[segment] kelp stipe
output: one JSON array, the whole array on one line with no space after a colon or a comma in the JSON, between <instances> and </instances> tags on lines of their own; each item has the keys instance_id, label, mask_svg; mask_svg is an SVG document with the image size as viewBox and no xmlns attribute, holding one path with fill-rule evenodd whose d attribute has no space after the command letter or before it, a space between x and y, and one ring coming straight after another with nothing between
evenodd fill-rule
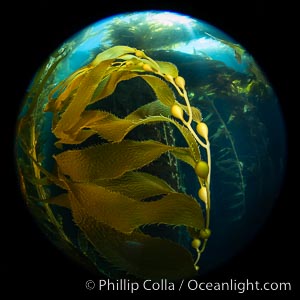
<instances>
[{"instance_id":1,"label":"kelp stipe","mask_svg":"<svg viewBox=\"0 0 300 300\"><path fill-rule=\"evenodd\" d=\"M80 68L49 91L49 99L43 113L52 113L52 131L57 152L54 156L54 170L47 168L36 154L37 139L35 135L34 110L29 109L21 119L18 127L21 138L21 148L25 157L29 159L33 170L28 170L27 178L35 178L31 183L23 182L24 190L29 183L36 189L37 198L32 201L40 201L45 209L51 226L62 226L51 212L51 208L68 210L79 229L78 246L87 250L92 246L98 253L115 267L139 278L165 278L176 279L193 276L201 265L200 257L206 246L210 233L210 194L211 160L208 126L203 122L201 112L195 107L191 106L185 86L185 79L180 76L176 66L170 62L156 61L140 50L126 46L115 46L100 53L88 64ZM146 103L122 117L104 109L94 109L99 103L109 101L120 83L140 78L153 92L157 100ZM178 190L164 179L147 171L148 166L161 159L165 155L172 156L175 161L181 161L193 168L199 183L199 202L191 196ZM174 227L185 226L190 234L192 252L171 240L146 234L144 227L153 224L163 224ZM185 146L150 139L134 139L134 132L143 125L152 126L156 124L163 124L166 137L170 128L177 130L187 142ZM49 186L56 186L56 195L50 192ZM90 144L89 140L99 137L97 144ZM85 237L90 245L84 243ZM66 245L69 238L65 235Z\"/></svg>"}]
</instances>

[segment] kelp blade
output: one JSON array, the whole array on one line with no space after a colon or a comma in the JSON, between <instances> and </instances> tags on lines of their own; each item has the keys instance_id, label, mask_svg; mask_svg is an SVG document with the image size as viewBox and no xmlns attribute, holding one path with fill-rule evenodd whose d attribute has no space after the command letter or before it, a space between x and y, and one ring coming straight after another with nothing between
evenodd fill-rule
<instances>
[{"instance_id":1,"label":"kelp blade","mask_svg":"<svg viewBox=\"0 0 300 300\"><path fill-rule=\"evenodd\" d=\"M107 179L116 178L122 175L128 171L139 169L153 161L172 148L172 147L161 143L149 140L141 142L129 140L124 140L119 143L98 145L81 150L69 150L61 153L55 156L59 168L62 173L71 177L72 180L77 181L90 181L100 179Z\"/></svg>"},{"instance_id":2,"label":"kelp blade","mask_svg":"<svg viewBox=\"0 0 300 300\"><path fill-rule=\"evenodd\" d=\"M96 133L109 142L77 150L68 150L55 156L59 178L64 183L63 189L68 192L44 201L51 205L58 205L71 209L75 223L103 257L108 259L113 265L139 277L177 279L196 275L192 256L188 251L173 242L147 236L141 232L142 226L161 224L172 226L184 226L198 231L204 228L204 219L201 206L194 198L183 193L178 193L163 180L157 177L139 170L147 166L167 152L194 167L195 163L200 160L200 152L196 141L190 131L170 117L170 107L177 102L170 81L178 76L177 67L169 62L156 62L146 56L143 52L127 46L115 46L101 53L90 63L75 72L57 88L50 98L49 106L45 109L54 113L52 131L58 139L57 144L80 144ZM123 119L105 111L92 111L88 106L113 94L119 83L139 76L150 86L158 100L142 106ZM150 140L142 141L124 140L125 136L138 126L158 122L168 122L177 127L188 144L188 148L177 147ZM203 119L201 113L197 108L191 107L194 121L199 122ZM56 101L51 97L58 94ZM188 112L187 107L182 105L183 109Z\"/></svg>"},{"instance_id":3,"label":"kelp blade","mask_svg":"<svg viewBox=\"0 0 300 300\"><path fill-rule=\"evenodd\" d=\"M128 172L119 178L102 180L95 181L96 184L106 188L111 191L118 192L126 196L136 200L141 200L146 199L151 197L175 192L166 182L158 177L152 175L144 172Z\"/></svg>"},{"instance_id":4,"label":"kelp blade","mask_svg":"<svg viewBox=\"0 0 300 300\"><path fill-rule=\"evenodd\" d=\"M110 59L101 63L91 70L81 81L76 92L72 98L70 103L66 109L62 114L61 118L57 124L55 128L53 128L53 133L59 138L64 135L66 131L67 131L78 122L82 113L86 107L89 103L99 83L102 79L106 71L106 69L111 63Z\"/></svg>"},{"instance_id":5,"label":"kelp blade","mask_svg":"<svg viewBox=\"0 0 300 300\"><path fill-rule=\"evenodd\" d=\"M73 218L79 227L101 255L116 267L126 271L128 273L141 278L154 279L167 278L171 280L177 280L197 275L193 263L193 259L190 253L180 246L170 241L157 238L150 237L141 233L135 232L129 235L119 232L87 215L85 211L75 199L72 199L72 206Z\"/></svg>"},{"instance_id":6,"label":"kelp blade","mask_svg":"<svg viewBox=\"0 0 300 300\"><path fill-rule=\"evenodd\" d=\"M69 183L70 193L74 201L78 202L85 211L88 216L91 216L98 221L108 225L113 228L124 233L129 233L143 225L152 224L165 224L177 226L182 225L200 230L204 225L202 211L200 206L195 199L185 194L177 193L168 194L161 199L155 201L147 202L137 201L117 192L113 192L101 186L89 183Z\"/></svg>"}]
</instances>

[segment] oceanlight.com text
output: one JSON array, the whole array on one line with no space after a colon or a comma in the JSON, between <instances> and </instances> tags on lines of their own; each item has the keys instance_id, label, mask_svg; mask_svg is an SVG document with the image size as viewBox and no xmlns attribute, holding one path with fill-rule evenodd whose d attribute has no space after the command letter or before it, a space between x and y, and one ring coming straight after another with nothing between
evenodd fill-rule
<instances>
[{"instance_id":1,"label":"oceanlight.com text","mask_svg":"<svg viewBox=\"0 0 300 300\"><path fill-rule=\"evenodd\" d=\"M247 279L243 280L229 279L231 280L216 282L210 282L200 281L193 279L188 280L184 279L178 282L173 282L166 279L162 279L158 281L149 280L145 280L142 282L133 281L129 279L119 279L115 280L107 279L101 279L97 281L91 280L86 280L85 286L87 290L112 291L129 291L130 293L134 293L138 291L181 291L185 290L194 291L215 291L213 292L232 291L241 294L246 292L269 291L284 291L288 292L292 290L292 286L290 282L283 282L267 281L263 282L257 281L252 281Z\"/></svg>"}]
</instances>

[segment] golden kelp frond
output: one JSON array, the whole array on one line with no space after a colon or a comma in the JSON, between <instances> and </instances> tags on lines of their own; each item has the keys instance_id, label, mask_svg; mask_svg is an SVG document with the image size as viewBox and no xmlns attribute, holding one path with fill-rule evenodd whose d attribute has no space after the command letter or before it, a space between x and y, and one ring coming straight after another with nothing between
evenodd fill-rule
<instances>
[{"instance_id":1,"label":"golden kelp frond","mask_svg":"<svg viewBox=\"0 0 300 300\"><path fill-rule=\"evenodd\" d=\"M153 101L139 108L127 116L123 119L118 118L111 114L108 118L98 121L94 122L92 126L86 126L86 128L90 128L96 132L102 137L110 141L118 142L122 140L131 130L140 125L144 125L149 123L164 122L170 123L174 125L183 135L187 143L192 149L193 156L196 161L200 160L200 153L197 142L194 137L188 129L180 124L175 120L168 117L170 115L170 111L168 107L159 101ZM192 109L195 114L194 119L198 121L202 119L201 112L197 109L192 107Z\"/></svg>"},{"instance_id":2,"label":"golden kelp frond","mask_svg":"<svg viewBox=\"0 0 300 300\"><path fill-rule=\"evenodd\" d=\"M115 179L97 180L93 182L111 191L118 192L126 196L136 200L141 200L146 199L151 197L166 194L173 193L176 191L168 185L167 182L159 178L148 173L134 171L136 172L127 172L122 176Z\"/></svg>"},{"instance_id":3,"label":"golden kelp frond","mask_svg":"<svg viewBox=\"0 0 300 300\"><path fill-rule=\"evenodd\" d=\"M54 129L53 128L53 133L58 137L60 137L60 133L66 131L76 124L80 118L81 114L89 103L99 83L102 79L105 74L107 68L111 63L110 59L101 63L91 70L81 81L78 88L66 110L62 113L61 118ZM59 102L59 96L57 100Z\"/></svg>"},{"instance_id":4,"label":"golden kelp frond","mask_svg":"<svg viewBox=\"0 0 300 300\"><path fill-rule=\"evenodd\" d=\"M115 90L118 84L122 81L131 79L140 75L130 72L126 70L125 71L121 71L112 73L103 79L103 81L99 83L99 84L92 97L89 103L90 104L94 103L107 97L112 94Z\"/></svg>"},{"instance_id":5,"label":"golden kelp frond","mask_svg":"<svg viewBox=\"0 0 300 300\"><path fill-rule=\"evenodd\" d=\"M101 62L106 60L115 59L121 56L126 54L135 53L136 51L136 49L131 47L125 46L114 46L98 54L95 59L91 62L91 65L95 66L97 65Z\"/></svg>"},{"instance_id":6,"label":"golden kelp frond","mask_svg":"<svg viewBox=\"0 0 300 300\"><path fill-rule=\"evenodd\" d=\"M96 123L90 126L92 130L103 138L109 141L118 142L122 141L129 132L138 126L152 123L165 122L170 122L170 118L165 118L161 116L150 116L144 119L137 121L133 121L125 119L119 119L112 115L110 117Z\"/></svg>"},{"instance_id":7,"label":"golden kelp frond","mask_svg":"<svg viewBox=\"0 0 300 300\"><path fill-rule=\"evenodd\" d=\"M159 65L161 73L166 74L173 77L174 78L178 77L178 71L177 67L173 64L169 62L159 61L157 61L158 66Z\"/></svg>"},{"instance_id":8,"label":"golden kelp frond","mask_svg":"<svg viewBox=\"0 0 300 300\"><path fill-rule=\"evenodd\" d=\"M62 174L70 176L73 181L90 181L100 179L110 179L118 177L129 171L136 170L141 168L159 157L164 153L172 149L172 147L155 141L145 141L141 142L129 140L125 140L119 143L98 145L80 150L69 150L61 153L55 156L55 159Z\"/></svg>"},{"instance_id":9,"label":"golden kelp frond","mask_svg":"<svg viewBox=\"0 0 300 300\"><path fill-rule=\"evenodd\" d=\"M121 142L128 133L133 129L139 125L140 125L140 122L135 122L124 119L120 119L115 116L112 113L109 117L104 120L98 122L94 124L89 127L92 131L108 141L113 142Z\"/></svg>"},{"instance_id":10,"label":"golden kelp frond","mask_svg":"<svg viewBox=\"0 0 300 300\"><path fill-rule=\"evenodd\" d=\"M80 144L92 135L97 134L108 141L113 142L120 142L125 138L128 133L138 126L154 123L164 122L173 124L184 136L189 146L193 147L193 153L196 160L200 160L200 154L197 143L191 132L174 120L167 117L169 113L165 106L160 106L155 102L151 102L133 112L123 119L117 117L110 113L102 111L85 111L82 115L81 119L69 130L62 135L58 143L63 144ZM151 112L155 112L158 114L151 117Z\"/></svg>"},{"instance_id":11,"label":"golden kelp frond","mask_svg":"<svg viewBox=\"0 0 300 300\"><path fill-rule=\"evenodd\" d=\"M80 120L69 130L60 136L60 140L56 143L65 144L79 144L83 142L92 135L97 134L109 141L121 141L130 130L133 125L133 122L121 119L110 113L103 111L84 111Z\"/></svg>"},{"instance_id":12,"label":"golden kelp frond","mask_svg":"<svg viewBox=\"0 0 300 300\"><path fill-rule=\"evenodd\" d=\"M144 105L140 107L136 110L131 113L127 116L125 118L126 120L139 121L146 118L150 116L163 116L167 117L170 116L170 108L162 103L161 101L157 100L152 102L151 102Z\"/></svg>"},{"instance_id":13,"label":"golden kelp frond","mask_svg":"<svg viewBox=\"0 0 300 300\"><path fill-rule=\"evenodd\" d=\"M118 84L122 81L131 79L137 77L144 79L154 92L158 100L162 102L165 106L171 107L176 101L174 93L167 82L161 79L167 79L177 88L176 84L178 76L178 71L175 65L167 62L159 62L159 64L147 56L141 51L128 47L118 46L120 47L114 47L98 55L94 62L90 65L75 72L60 85L60 88L55 88L55 92L52 95L61 91L56 100L51 99L45 110L54 112L53 132L58 139L60 139L59 143L66 143L73 144L82 142L84 138L93 135L89 133L80 134L80 138L71 129L79 122L83 112L89 104L92 104L113 94ZM62 104L68 99L67 106L63 108ZM196 118L199 115L194 108ZM142 74L151 72L153 74ZM136 72L136 66L139 72Z\"/></svg>"},{"instance_id":14,"label":"golden kelp frond","mask_svg":"<svg viewBox=\"0 0 300 300\"><path fill-rule=\"evenodd\" d=\"M140 77L144 79L154 91L157 98L158 99L165 105L170 107L174 104L176 100L175 96L173 92L166 82L155 76L151 75L140 75Z\"/></svg>"},{"instance_id":15,"label":"golden kelp frond","mask_svg":"<svg viewBox=\"0 0 300 300\"><path fill-rule=\"evenodd\" d=\"M72 201L72 207L73 217L76 223L97 250L101 256L105 258L115 266L133 275L141 278L154 279L167 278L175 280L196 275L191 254L185 249L177 244L170 241L151 237L141 233L134 232L130 235L122 233L116 230L88 215L83 207L76 201Z\"/></svg>"},{"instance_id":16,"label":"golden kelp frond","mask_svg":"<svg viewBox=\"0 0 300 300\"><path fill-rule=\"evenodd\" d=\"M169 115L170 113L169 108L161 103L160 101L154 101L143 106L128 115L125 119L121 119L112 114L105 111L84 111L79 120L74 126L62 135L57 143L64 144L79 144L91 136L97 134L108 141L119 142L132 130L138 126L144 124L159 122L173 122L168 118L160 118L159 115ZM155 117L147 117L153 115Z\"/></svg>"},{"instance_id":17,"label":"golden kelp frond","mask_svg":"<svg viewBox=\"0 0 300 300\"><path fill-rule=\"evenodd\" d=\"M107 112L105 111L95 110L93 111L84 111L81 115L81 117L75 125L67 131L63 132L60 136L60 138L56 143L56 145L63 144L79 144L83 142L91 136L97 133L95 132L87 129L91 128L94 124L101 124L101 120L104 120L114 116Z\"/></svg>"},{"instance_id":18,"label":"golden kelp frond","mask_svg":"<svg viewBox=\"0 0 300 300\"><path fill-rule=\"evenodd\" d=\"M90 183L69 183L70 191L70 201L78 202L88 216L92 217L98 221L106 224L115 229L124 233L130 233L141 226L149 224L166 224L174 226L182 225L200 230L204 227L204 222L201 208L197 201L188 195L179 193L173 193L166 196L159 200L148 202L137 201L117 192L113 192L101 186Z\"/></svg>"},{"instance_id":19,"label":"golden kelp frond","mask_svg":"<svg viewBox=\"0 0 300 300\"><path fill-rule=\"evenodd\" d=\"M172 76L178 74L177 68L172 64L160 62L160 66L148 57L144 56L141 57L135 56L135 60L139 63L134 63L134 59L127 56L120 57L121 61L113 64L117 54L129 51L129 49L132 49L130 53L135 53L137 56L137 51L133 52L133 48L120 46L121 47L114 47L109 51L99 54L92 64L92 67L87 67L75 72L67 79L55 89L47 106L45 111L60 112L62 117L53 128L53 133L59 138L63 138L64 132L68 131L79 119L81 114L85 109L87 105L105 98L112 94L119 82L133 78L138 76L144 79L148 83L155 93L158 99L167 106L171 106L175 101L175 95L166 82L162 80L158 77L153 75L144 75L141 73L149 71L153 73L158 72L157 75L162 76L165 74ZM68 99L70 102L65 111L61 111L63 102ZM134 72L133 65L140 67L140 73ZM51 98L53 94L61 91L56 100ZM152 70L152 66L162 68L163 72L160 70ZM121 62L126 58L129 59L126 63Z\"/></svg>"},{"instance_id":20,"label":"golden kelp frond","mask_svg":"<svg viewBox=\"0 0 300 300\"><path fill-rule=\"evenodd\" d=\"M57 180L49 180L68 192L44 201L49 204L62 206L71 209L75 222L99 253L110 261L113 265L139 277L156 278L179 278L193 275L206 244L199 250L201 236L196 236L200 231L209 227L210 201L210 171L211 161L207 126L202 121L202 115L199 109L190 105L184 79L179 74L177 67L169 62L155 61L140 50L125 46L115 46L97 55L92 62L76 71L54 88L49 97L49 102L45 110L53 113L52 133L57 137L56 145L79 145L82 149L64 151L54 156L57 168ZM104 99L113 101L113 107L117 105L115 97L108 97L114 94L119 83L140 77L149 88L153 91L157 100L145 104L121 117L106 110L91 110L98 106L93 104ZM191 237L199 247L195 248L197 257L194 263L189 252L173 242L150 237L142 233L142 225L161 224L191 228L197 233ZM177 160L188 164L194 169L200 185L199 196L205 206L205 219L202 213L202 207L193 197L176 191L172 187L179 188L179 179L174 174L178 169ZM161 142L152 140L146 136L144 141L140 141L140 130L133 131L137 126L159 123L167 123L162 126L152 126L148 131L153 139L152 132L157 129L157 137ZM157 173L149 170L156 166L170 168L170 182L165 182L165 173L162 178L152 175ZM94 135L101 137L101 144L85 147L81 146L89 138ZM177 134L181 135L186 143L186 147L176 147ZM207 162L201 159L200 146L206 153ZM126 97L121 105L126 105L130 98ZM129 102L126 111L130 111L131 106ZM131 140L124 140L129 133ZM104 103L103 107L110 103Z\"/></svg>"},{"instance_id":21,"label":"golden kelp frond","mask_svg":"<svg viewBox=\"0 0 300 300\"><path fill-rule=\"evenodd\" d=\"M99 110L88 110L90 111L85 111L81 114L81 118L79 120L68 132L72 137L77 136L75 135L83 129L86 129L96 123L106 119L113 115L108 112Z\"/></svg>"},{"instance_id":22,"label":"golden kelp frond","mask_svg":"<svg viewBox=\"0 0 300 300\"><path fill-rule=\"evenodd\" d=\"M186 163L192 167L193 168L195 168L196 162L196 160L194 159L191 151L190 148L175 148L173 149L172 150L172 154L178 159Z\"/></svg>"}]
</instances>

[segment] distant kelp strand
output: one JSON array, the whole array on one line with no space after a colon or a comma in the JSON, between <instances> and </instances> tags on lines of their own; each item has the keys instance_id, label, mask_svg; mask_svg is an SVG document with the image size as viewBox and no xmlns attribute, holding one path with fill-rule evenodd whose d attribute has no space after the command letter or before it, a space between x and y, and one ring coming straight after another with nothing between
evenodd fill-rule
<instances>
[{"instance_id":1,"label":"distant kelp strand","mask_svg":"<svg viewBox=\"0 0 300 300\"><path fill-rule=\"evenodd\" d=\"M44 110L53 114L52 131L56 138L55 144L61 151L54 156L56 165L55 172L46 171L29 150L30 156L39 179L47 179L47 184L53 184L65 191L54 197L37 197L46 205L60 206L71 211L75 223L96 250L114 266L141 278L171 278L176 279L194 275L210 234L210 195L211 157L207 126L202 120L202 114L197 108L191 106L185 87L185 80L178 73L177 66L168 62L155 61L140 50L125 46L115 46L100 53L87 65L82 67L58 84L49 95L49 100ZM114 93L119 83L139 77L153 90L157 100L141 106L122 118L106 110L90 109L90 105L105 99ZM193 168L200 184L198 195L205 208L205 214L202 213L202 207L193 197L175 190L163 179L140 170L160 158L164 154L171 155ZM186 147L180 147L149 139L141 141L125 138L135 127L156 123L169 124L180 132L186 142ZM153 237L142 232L142 226L151 224L163 224L188 228L192 238L192 246L197 254L194 262L190 252L178 244L161 238ZM107 142L98 145L82 146L92 136L98 136ZM132 254L128 247L133 244L138 245L139 258ZM62 150L68 145L77 145L76 149ZM201 149L205 151L206 161L201 158ZM182 99L183 103L177 101L175 93ZM149 201L153 196L157 197L155 201ZM46 185L41 181L40 186Z\"/></svg>"},{"instance_id":2,"label":"distant kelp strand","mask_svg":"<svg viewBox=\"0 0 300 300\"><path fill-rule=\"evenodd\" d=\"M239 219L242 218L246 210L245 193L245 189L246 187L243 170L243 163L240 159L231 133L227 126L228 126L217 109L215 105L213 99L208 102L211 107L213 113L207 117L207 121L214 116L219 124L220 124L218 128L214 133L211 138L215 146L216 151L214 153L215 155L214 160L216 167L215 171L221 176L227 179L222 182L229 188L230 192L231 191L229 199L230 199L230 203L226 203L227 210L232 208L236 212L235 219ZM225 138L229 146L221 147L219 146L220 140Z\"/></svg>"},{"instance_id":3,"label":"distant kelp strand","mask_svg":"<svg viewBox=\"0 0 300 300\"><path fill-rule=\"evenodd\" d=\"M36 201L46 200L49 194L47 186L53 183L59 186L61 183L56 175L49 172L42 167L44 158L41 150L44 137L40 135L44 119L41 117L43 113L43 105L44 87L50 79L55 69L67 54L64 48L52 54L49 60L37 73L32 83L32 88L25 97L30 100L26 107L26 111L21 116L18 121L16 129L17 138L16 150L18 157L17 164L21 188L32 213L38 220L41 220L40 224L60 249L64 249L67 253L71 253L76 260L82 261L83 257L79 255L70 239L65 233L61 222L56 217L51 208L51 205L44 203L44 205L36 205Z\"/></svg>"},{"instance_id":4,"label":"distant kelp strand","mask_svg":"<svg viewBox=\"0 0 300 300\"><path fill-rule=\"evenodd\" d=\"M259 158L258 154L260 150L266 151L266 141L262 140L254 141L260 137L253 134L253 128L261 132L265 129L262 124L255 114L257 109L253 102L253 96L255 101L259 101L256 96L252 95L267 93L269 90L269 86L254 78L251 74L247 76L243 74L224 69L224 73L218 79L222 90L218 90L214 88L217 84L214 84L213 77L211 84L206 84L193 90L193 101L197 99L205 111L204 119L210 129L210 139L213 156L213 166L215 178L223 178L222 182L217 182L215 188L223 194L222 198L223 200L216 210L220 209L223 213L223 222L219 218L218 222L222 222L230 223L241 220L245 216L246 210L246 189L248 181L246 176L256 176L250 166ZM241 151L241 147L239 143L243 139L236 139L237 134L243 134L243 138L253 146L245 154L245 150ZM255 187L258 192L259 186Z\"/></svg>"}]
</instances>

